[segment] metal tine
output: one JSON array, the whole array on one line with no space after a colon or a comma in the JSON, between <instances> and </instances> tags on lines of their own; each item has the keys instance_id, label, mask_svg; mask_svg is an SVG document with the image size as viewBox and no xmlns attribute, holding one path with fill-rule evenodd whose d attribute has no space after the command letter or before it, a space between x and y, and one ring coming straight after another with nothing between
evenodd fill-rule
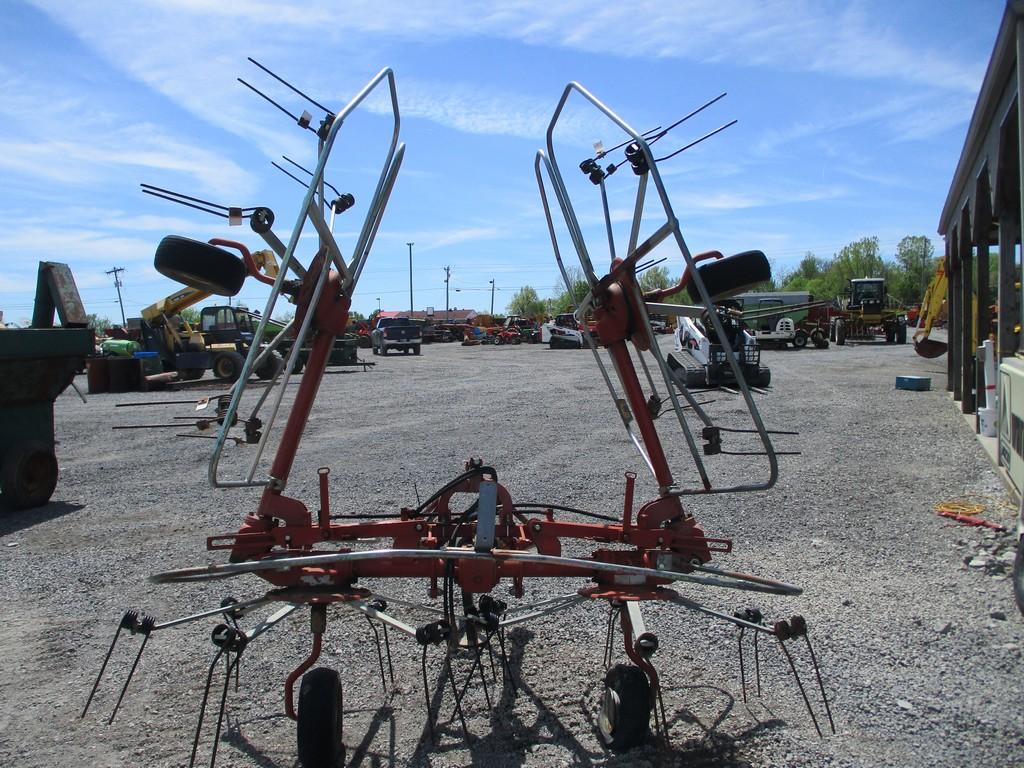
<instances>
[{"instance_id":1,"label":"metal tine","mask_svg":"<svg viewBox=\"0 0 1024 768\"><path fill-rule=\"evenodd\" d=\"M836 729L827 695L826 694L817 659L808 635L805 630L804 637L809 652L821 695L829 722L832 733L836 734Z\"/></svg>"},{"instance_id":2,"label":"metal tine","mask_svg":"<svg viewBox=\"0 0 1024 768\"><path fill-rule=\"evenodd\" d=\"M390 644L387 624L383 624L383 628L385 643L385 647L387 655L390 681L393 688L394 686L394 674Z\"/></svg>"},{"instance_id":3,"label":"metal tine","mask_svg":"<svg viewBox=\"0 0 1024 768\"><path fill-rule=\"evenodd\" d=\"M374 634L377 653L378 657L380 674L383 692L386 696L388 690L387 685L384 668L383 654L381 649L380 636L379 632L373 621L367 616L365 616L366 620Z\"/></svg>"},{"instance_id":4,"label":"metal tine","mask_svg":"<svg viewBox=\"0 0 1024 768\"><path fill-rule=\"evenodd\" d=\"M295 87L263 65L251 57L247 57L248 60L260 69L284 85L295 93L323 111L330 117L334 118L334 113L330 110L322 105L300 90Z\"/></svg>"},{"instance_id":5,"label":"metal tine","mask_svg":"<svg viewBox=\"0 0 1024 768\"><path fill-rule=\"evenodd\" d=\"M210 768L214 768L216 759L224 715L227 695L233 669L237 673L241 657L241 652L234 653L234 658L229 660L222 690L218 716L211 752ZM231 657L230 652L225 655Z\"/></svg>"},{"instance_id":6,"label":"metal tine","mask_svg":"<svg viewBox=\"0 0 1024 768\"><path fill-rule=\"evenodd\" d=\"M219 662L221 657L225 652L224 648L219 648L213 659L209 667L199 712L198 721L195 733L191 755L189 764L189 768L194 768L203 723L205 716L205 711L207 703L213 675L216 667Z\"/></svg>"},{"instance_id":7,"label":"metal tine","mask_svg":"<svg viewBox=\"0 0 1024 768\"><path fill-rule=\"evenodd\" d=\"M426 662L427 650L428 646L424 643L421 658L421 667L426 710L431 742L436 742L436 738L434 721L434 717L430 701Z\"/></svg>"},{"instance_id":8,"label":"metal tine","mask_svg":"<svg viewBox=\"0 0 1024 768\"><path fill-rule=\"evenodd\" d=\"M446 643L444 660L446 673L452 688L453 694L455 697L455 710L458 714L467 744L471 739L466 722L461 704L461 700L458 693L451 664L451 645Z\"/></svg>"},{"instance_id":9,"label":"metal tine","mask_svg":"<svg viewBox=\"0 0 1024 768\"><path fill-rule=\"evenodd\" d=\"M744 703L748 702L747 695L743 645L746 627L739 626L738 651L740 670L742 695ZM754 635L756 640L757 633Z\"/></svg>"},{"instance_id":10,"label":"metal tine","mask_svg":"<svg viewBox=\"0 0 1024 768\"><path fill-rule=\"evenodd\" d=\"M139 662L148 642L151 633L155 625L155 620L151 617L147 616L143 616L137 628L129 627L133 634L138 632L143 634L143 640L133 662L115 705L108 720L108 725L112 723L117 713L138 666Z\"/></svg>"},{"instance_id":11,"label":"metal tine","mask_svg":"<svg viewBox=\"0 0 1024 768\"><path fill-rule=\"evenodd\" d=\"M105 657L81 715L80 719L85 717L98 688L106 669L107 665L123 629L130 629L135 626L138 618L138 612L129 609L123 616L118 625L111 643Z\"/></svg>"},{"instance_id":12,"label":"metal tine","mask_svg":"<svg viewBox=\"0 0 1024 768\"><path fill-rule=\"evenodd\" d=\"M807 710L811 718L819 737L823 738L823 734L816 718L802 682L791 655L780 635L776 634L777 638L796 681Z\"/></svg>"},{"instance_id":13,"label":"metal tine","mask_svg":"<svg viewBox=\"0 0 1024 768\"><path fill-rule=\"evenodd\" d=\"M759 656L759 645L758 645L760 633L754 633L754 651L755 671L757 695L759 699L762 695Z\"/></svg>"},{"instance_id":14,"label":"metal tine","mask_svg":"<svg viewBox=\"0 0 1024 768\"><path fill-rule=\"evenodd\" d=\"M671 153L660 158L657 158L655 162L661 162L670 159L696 145L736 124L739 121L735 119L709 132L703 136L687 144Z\"/></svg>"}]
</instances>

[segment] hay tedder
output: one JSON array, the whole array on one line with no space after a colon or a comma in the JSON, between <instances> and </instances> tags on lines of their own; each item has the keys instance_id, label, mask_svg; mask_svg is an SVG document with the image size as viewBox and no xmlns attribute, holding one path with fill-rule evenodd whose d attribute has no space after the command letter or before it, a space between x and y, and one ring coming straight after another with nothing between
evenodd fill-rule
<instances>
[{"instance_id":1,"label":"hay tedder","mask_svg":"<svg viewBox=\"0 0 1024 768\"><path fill-rule=\"evenodd\" d=\"M351 300L367 260L404 156L394 74L384 69L339 112L327 112L317 131L306 112L297 122L319 136L319 156L286 244L274 232L268 209L238 209L282 261L262 318L270 318L281 295L296 304L292 330L297 340L273 386L262 389L244 423L260 422L263 431L241 476L223 477L220 456L243 402L248 376L275 347L263 344L267 320L260 324L210 459L209 482L219 488L263 488L260 500L235 532L207 538L207 550L226 554L226 562L167 571L149 577L154 583L190 583L252 574L266 582L257 594L165 622L131 610L121 620L85 708L94 701L119 637L138 634L142 640L113 709L117 712L149 638L167 628L204 620L219 621L211 636L216 651L205 686L190 764L195 763L215 670L226 667L209 764L214 765L230 680L240 658L254 643L295 615L307 614L313 641L308 658L284 680L284 711L297 722L297 751L304 768L339 766L345 758L341 675L332 668L317 665L329 615L345 609L363 614L374 628L382 680L385 664L380 635L389 661L395 632L420 648L427 721L432 735L447 683L466 738L471 739L463 712L466 687L478 677L487 694L484 658L491 658L491 679L516 689L506 650L507 629L586 604L607 605L606 670L595 722L606 746L619 751L647 740L652 720L665 743L669 737L659 674L653 661L661 640L645 623L641 606L654 602L733 624L739 629L740 668L746 697L743 635L776 639L819 734L821 728L789 647L794 639L804 646L830 726L832 718L805 621L798 616L770 623L754 608L732 611L706 604L701 594L727 590L797 596L799 587L718 567L711 561L732 551L731 540L709 536L682 503L687 496L765 490L776 481L778 456L734 358L731 363L750 426L717 425L690 391L675 380L648 321L648 312L710 318L718 335L725 336L712 301L762 279L764 255L714 259L697 268L679 229L651 147L668 132L640 134L575 82L567 86L548 127L546 150L537 154L535 171L557 262L571 289L558 240L567 233L589 284L588 294L576 297L578 318L592 311L602 350L584 324L584 333L625 431L657 483L656 497L634 502L634 473L626 471L621 515L610 516L550 503L517 504L493 467L477 458L415 507L370 515L332 515L326 467L319 470L319 498L309 503L288 494L293 462L335 338L347 330ZM347 260L324 216L323 176L344 119L380 87L390 97L393 125L383 167ZM586 181L596 186L605 215L609 268L598 270L555 156L555 133L569 97L581 99L626 137L621 145L581 164ZM211 287L243 268L235 255L208 243L177 241L174 249L162 249L161 271L187 284ZM694 306L648 302L637 284L638 262L658 248L682 257ZM618 256L609 212L608 178L618 166L598 163L624 147L624 162L636 178L635 212L626 247ZM736 480L735 465L720 483L709 462L729 453L762 460L765 477ZM419 580L430 603L415 606L387 595L386 583L392 579ZM289 407L281 403L302 345L311 346L304 374ZM561 591L526 605L526 582L541 577L562 585ZM691 458L698 482L684 484L669 467L672 449ZM305 224L313 224L321 246L305 263L298 252ZM440 647L443 667L434 691L428 690L428 648ZM723 439L731 435L760 443L755 451L724 451ZM267 617L248 629L241 618L263 605L273 608ZM461 655L470 666L463 685L455 683L452 660ZM270 435L276 435L276 452L265 469L262 457ZM557 227L548 204L549 188L557 201L563 220ZM410 617L425 609L434 613L429 622L414 625ZM510 603L494 595L500 585L519 601ZM655 207L659 213L652 227L645 221L644 211ZM656 206L644 199L650 184L657 194ZM617 635L626 661L615 664ZM246 257L244 245L229 245ZM668 440L667 429L683 436Z\"/></svg>"}]
</instances>

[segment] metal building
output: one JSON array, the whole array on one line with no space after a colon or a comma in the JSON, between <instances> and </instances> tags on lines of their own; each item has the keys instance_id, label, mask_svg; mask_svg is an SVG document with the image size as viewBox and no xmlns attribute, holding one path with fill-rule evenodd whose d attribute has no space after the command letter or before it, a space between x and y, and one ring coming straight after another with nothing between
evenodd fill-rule
<instances>
[{"instance_id":1,"label":"metal building","mask_svg":"<svg viewBox=\"0 0 1024 768\"><path fill-rule=\"evenodd\" d=\"M985 401L985 389L979 383L978 344L994 336L999 371L998 459L1019 491L1024 483L1024 360L1017 357L1024 349L1021 327L1021 307L1022 153L1021 84L1024 80L1024 0L1011 0L1007 4L948 195L943 208L938 231L945 239L945 265L948 278L948 387L964 414L976 413L979 407L996 405ZM992 323L990 305L998 305L997 321ZM993 291L989 275L998 273ZM1018 422L1023 434L1015 435Z\"/></svg>"}]
</instances>

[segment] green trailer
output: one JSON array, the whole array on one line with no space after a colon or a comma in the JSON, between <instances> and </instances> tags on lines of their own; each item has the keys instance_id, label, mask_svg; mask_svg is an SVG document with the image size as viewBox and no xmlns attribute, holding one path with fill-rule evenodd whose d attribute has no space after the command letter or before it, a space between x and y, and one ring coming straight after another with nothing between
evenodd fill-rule
<instances>
[{"instance_id":1,"label":"green trailer","mask_svg":"<svg viewBox=\"0 0 1024 768\"><path fill-rule=\"evenodd\" d=\"M86 357L94 353L94 332L84 324L84 310L67 265L44 262L40 266L34 325L52 326L54 309L60 314L64 327L38 327L0 330L0 490L7 508L20 509L40 506L48 502L56 486L58 469L54 448L54 401L71 383L76 373L84 370Z\"/></svg>"}]
</instances>

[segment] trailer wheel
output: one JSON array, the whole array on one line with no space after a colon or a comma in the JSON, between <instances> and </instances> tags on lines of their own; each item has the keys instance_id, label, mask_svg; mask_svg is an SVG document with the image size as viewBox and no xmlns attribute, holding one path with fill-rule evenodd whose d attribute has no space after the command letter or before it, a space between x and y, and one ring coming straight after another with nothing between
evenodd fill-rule
<instances>
[{"instance_id":1,"label":"trailer wheel","mask_svg":"<svg viewBox=\"0 0 1024 768\"><path fill-rule=\"evenodd\" d=\"M344 764L346 752L342 739L343 723L343 706L342 687L339 674L335 670L324 667L318 667L305 674L300 686L297 720L297 741L299 762L305 768L339 768Z\"/></svg>"},{"instance_id":2,"label":"trailer wheel","mask_svg":"<svg viewBox=\"0 0 1024 768\"><path fill-rule=\"evenodd\" d=\"M247 270L241 259L230 252L204 242L172 235L164 237L158 246L154 259L154 267L163 275L193 288L213 294L233 296L239 292L246 278Z\"/></svg>"},{"instance_id":3,"label":"trailer wheel","mask_svg":"<svg viewBox=\"0 0 1024 768\"><path fill-rule=\"evenodd\" d=\"M704 263L696 268L712 300L723 298L740 293L749 288L771 279L771 267L764 253L754 250L744 252L720 259ZM688 288L689 297L696 303L703 302L694 281L690 281Z\"/></svg>"},{"instance_id":4,"label":"trailer wheel","mask_svg":"<svg viewBox=\"0 0 1024 768\"><path fill-rule=\"evenodd\" d=\"M235 351L228 351L218 354L214 359L212 365L212 370L216 378L234 383L240 377L244 364L244 359L241 354Z\"/></svg>"},{"instance_id":5,"label":"trailer wheel","mask_svg":"<svg viewBox=\"0 0 1024 768\"><path fill-rule=\"evenodd\" d=\"M257 368L255 372L258 378L262 380L268 380L273 378L280 371L283 366L284 362L281 356L275 351Z\"/></svg>"},{"instance_id":6,"label":"trailer wheel","mask_svg":"<svg viewBox=\"0 0 1024 768\"><path fill-rule=\"evenodd\" d=\"M17 444L6 452L0 472L0 486L5 501L10 508L19 510L40 506L47 503L55 490L58 477L58 464L52 448L44 442L32 440Z\"/></svg>"},{"instance_id":7,"label":"trailer wheel","mask_svg":"<svg viewBox=\"0 0 1024 768\"><path fill-rule=\"evenodd\" d=\"M651 709L650 685L646 675L638 666L619 664L611 668L605 676L601 710L598 719L599 730L604 741L612 749L618 751L628 750L642 743L648 734Z\"/></svg>"},{"instance_id":8,"label":"trailer wheel","mask_svg":"<svg viewBox=\"0 0 1024 768\"><path fill-rule=\"evenodd\" d=\"M802 349L806 347L808 342L808 336L805 332L801 331L797 331L792 342L794 347L798 349Z\"/></svg>"}]
</instances>

